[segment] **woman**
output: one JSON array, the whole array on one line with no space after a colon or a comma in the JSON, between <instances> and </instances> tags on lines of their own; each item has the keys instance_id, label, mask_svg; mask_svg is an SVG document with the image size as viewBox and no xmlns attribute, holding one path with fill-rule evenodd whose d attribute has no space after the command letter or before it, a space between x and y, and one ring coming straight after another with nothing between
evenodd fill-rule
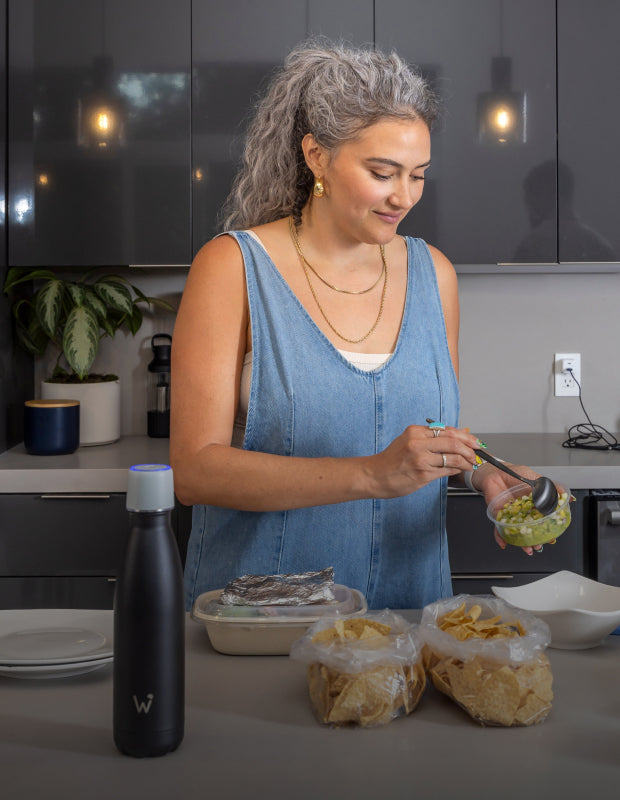
<instances>
[{"instance_id":1,"label":"woman","mask_svg":"<svg viewBox=\"0 0 620 800\"><path fill-rule=\"evenodd\" d=\"M195 506L186 565L186 601L189 608L198 594L222 586L238 575L289 573L334 567L336 581L363 591L371 607L419 607L451 592L445 525L447 479L460 481L476 467L477 438L458 427L458 301L455 271L445 255L420 240L397 236L397 226L420 199L430 158L430 129L438 107L425 81L393 54L309 44L294 51L272 83L248 132L244 162L230 196L222 235L207 243L197 254L189 274L174 332L171 455L178 500ZM490 499L511 480L487 463L476 471L474 485ZM443 421L445 428L429 428L427 418Z\"/></svg>"}]
</instances>

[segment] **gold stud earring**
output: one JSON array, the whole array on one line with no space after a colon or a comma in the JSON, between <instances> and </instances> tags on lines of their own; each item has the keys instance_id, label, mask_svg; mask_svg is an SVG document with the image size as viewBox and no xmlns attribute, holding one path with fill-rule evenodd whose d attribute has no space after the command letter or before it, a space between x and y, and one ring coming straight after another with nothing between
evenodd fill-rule
<instances>
[{"instance_id":1,"label":"gold stud earring","mask_svg":"<svg viewBox=\"0 0 620 800\"><path fill-rule=\"evenodd\" d=\"M313 189L313 195L318 198L323 197L325 192L324 186L322 182L321 178L316 178Z\"/></svg>"}]
</instances>

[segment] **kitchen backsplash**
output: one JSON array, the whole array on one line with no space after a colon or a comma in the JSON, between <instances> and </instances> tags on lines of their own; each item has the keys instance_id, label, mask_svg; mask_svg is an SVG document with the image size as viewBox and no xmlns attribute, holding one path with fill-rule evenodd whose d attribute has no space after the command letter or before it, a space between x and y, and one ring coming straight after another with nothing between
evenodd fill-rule
<instances>
[{"instance_id":1,"label":"kitchen backsplash","mask_svg":"<svg viewBox=\"0 0 620 800\"><path fill-rule=\"evenodd\" d=\"M614 431L620 430L620 315L617 308L620 295L620 273L601 274L513 275L460 274L461 322L460 355L461 424L481 432L565 432L572 425L587 421L576 397L554 398L552 373L554 352L581 352L583 401L592 421ZM114 340L103 340L97 363L98 371L115 371L122 379L122 435L146 434L146 387L147 365L151 359L150 338L156 332L173 333L174 314L146 312L142 329L134 336L119 333ZM178 307L187 272L183 270L131 270L128 275L146 294L166 298ZM48 369L40 363L35 370L35 386Z\"/></svg>"}]
</instances>

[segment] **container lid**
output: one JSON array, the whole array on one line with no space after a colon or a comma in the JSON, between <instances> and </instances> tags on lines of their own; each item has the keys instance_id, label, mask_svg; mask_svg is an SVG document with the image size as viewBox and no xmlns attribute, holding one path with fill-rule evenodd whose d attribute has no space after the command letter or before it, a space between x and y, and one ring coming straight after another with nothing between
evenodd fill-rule
<instances>
[{"instance_id":1,"label":"container lid","mask_svg":"<svg viewBox=\"0 0 620 800\"><path fill-rule=\"evenodd\" d=\"M142 511L153 512L174 509L175 501L173 483L173 472L171 466L164 464L138 464L130 467L128 471L128 481L126 507L128 511Z\"/></svg>"},{"instance_id":2,"label":"container lid","mask_svg":"<svg viewBox=\"0 0 620 800\"><path fill-rule=\"evenodd\" d=\"M207 622L217 620L224 623L235 623L248 622L280 624L296 621L311 622L327 617L365 613L367 609L367 603L361 592L335 583L334 590L337 601L330 603L283 606L270 605L253 606L247 605L224 605L218 601L223 590L217 590L201 594L196 600L192 609L191 615L194 620Z\"/></svg>"},{"instance_id":3,"label":"container lid","mask_svg":"<svg viewBox=\"0 0 620 800\"><path fill-rule=\"evenodd\" d=\"M36 400L31 400L25 401L25 406L34 408L45 407L65 407L78 406L80 405L80 401L73 399L38 399Z\"/></svg>"}]
</instances>

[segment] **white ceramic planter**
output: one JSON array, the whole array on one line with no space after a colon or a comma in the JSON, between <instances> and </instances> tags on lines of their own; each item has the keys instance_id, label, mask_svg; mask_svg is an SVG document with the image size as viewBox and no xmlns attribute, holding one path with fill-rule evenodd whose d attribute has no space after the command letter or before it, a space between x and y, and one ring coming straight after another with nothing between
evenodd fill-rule
<instances>
[{"instance_id":1,"label":"white ceramic planter","mask_svg":"<svg viewBox=\"0 0 620 800\"><path fill-rule=\"evenodd\" d=\"M121 404L120 381L114 381L76 384L54 383L43 380L41 384L41 395L43 399L72 399L80 401L80 446L85 446L106 444L116 441L120 438Z\"/></svg>"}]
</instances>

